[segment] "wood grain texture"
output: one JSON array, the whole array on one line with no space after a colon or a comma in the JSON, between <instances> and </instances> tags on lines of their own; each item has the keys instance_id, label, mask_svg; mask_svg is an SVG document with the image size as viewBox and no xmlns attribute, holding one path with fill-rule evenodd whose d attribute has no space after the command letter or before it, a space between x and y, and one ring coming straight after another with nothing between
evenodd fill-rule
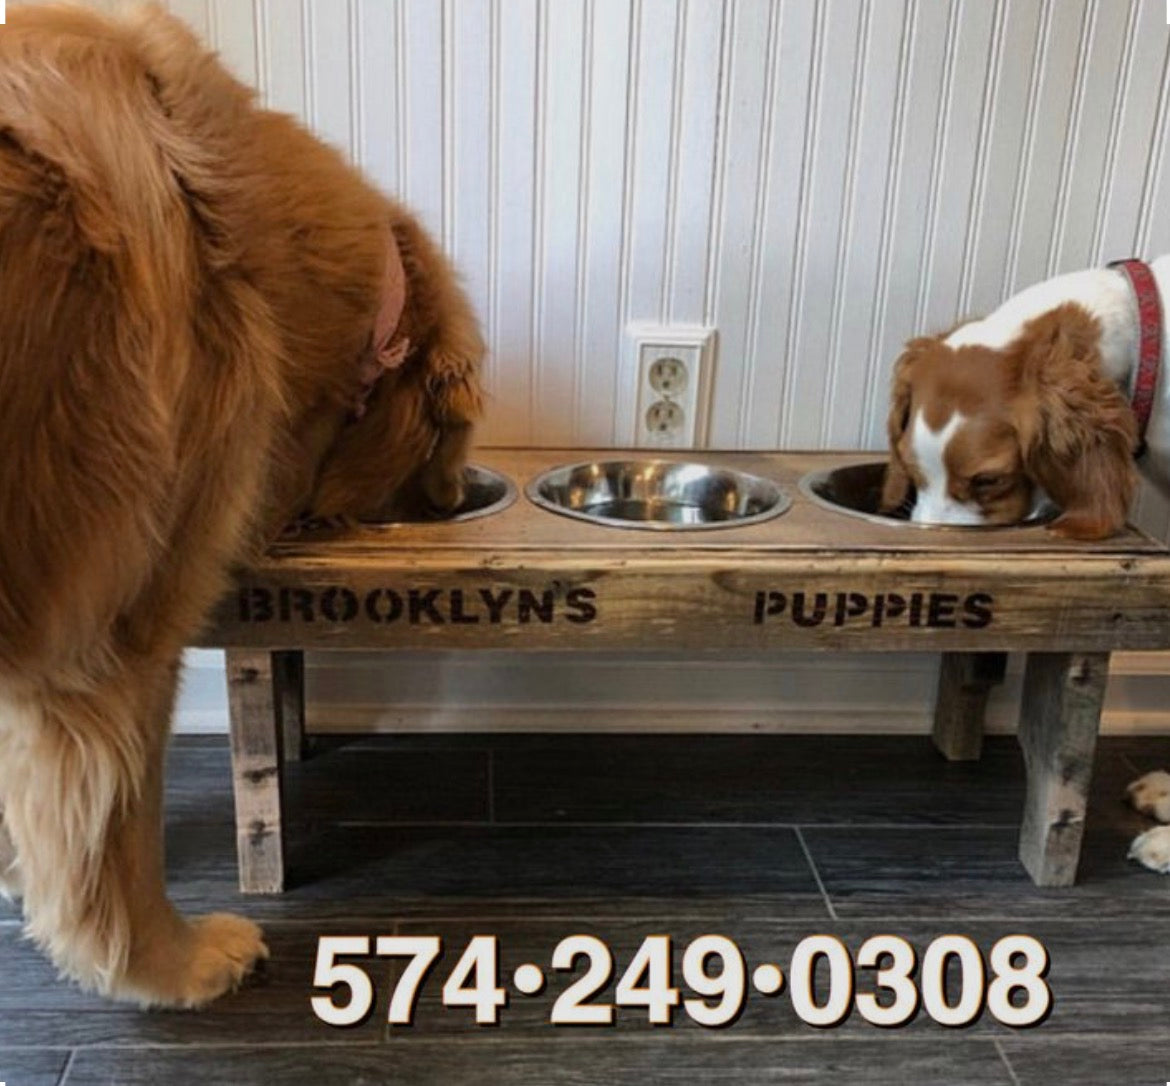
<instances>
[{"instance_id":1,"label":"wood grain texture","mask_svg":"<svg viewBox=\"0 0 1170 1086\"><path fill-rule=\"evenodd\" d=\"M68 1050L36 1050L8 1049L0 1047L0 1080L13 1086L58 1086L70 1055Z\"/></svg>"},{"instance_id":2,"label":"wood grain texture","mask_svg":"<svg viewBox=\"0 0 1170 1086\"><path fill-rule=\"evenodd\" d=\"M299 761L305 756L305 718L304 653L297 651L274 652L272 661L274 692L274 705L278 726L281 732L281 751L285 761Z\"/></svg>"},{"instance_id":3,"label":"wood grain texture","mask_svg":"<svg viewBox=\"0 0 1170 1086\"><path fill-rule=\"evenodd\" d=\"M344 747L288 769L293 777L327 771L329 759L348 751L374 781L392 763L403 767L386 785L402 798L399 812L429 825L346 827L342 799L306 786L307 833L299 839L320 877L246 906L264 920L273 958L243 988L199 1014L145 1013L101 1000L58 981L53 968L20 933L13 909L0 905L0 1068L10 1082L49 1086L74 1048L66 1084L252 1082L547 1083L701 1081L749 1086L837 1081L1098 1086L1102 1083L1157 1082L1170 1006L1163 950L1170 942L1170 904L1163 880L1125 861L1125 841L1142 821L1119 797L1134 769L1169 764L1170 740L1102 740L1080 886L1060 891L1033 888L1014 860L1012 829L979 830L980 808L956 808L963 825L932 825L918 820L922 786L938 802L950 783L1007 777L995 802L1014 811L1024 790L1009 740L991 739L982 763L953 766L933 756L923 739L920 758L908 754L906 740L844 740L817 762L806 741L785 737L663 737L625 743L607 764L606 743L581 737L479 737L396 738ZM511 998L498 1031L474 1028L467 1010L437 1006L444 974L471 933L498 934L503 976L522 961L547 962L552 945L575 930L608 940L620 970L646 933L670 932L677 953L699 933L720 932L736 940L749 962L786 961L797 941L815 932L832 933L853 949L872 934L896 932L921 952L934 937L961 931L985 951L1004 933L1026 931L1049 947L1054 1010L1040 1029L1010 1032L985 1015L968 1030L945 1030L922 1013L904 1030L877 1031L854 1014L837 1030L820 1032L798 1023L787 1000L750 997L744 1015L728 1030L709 1034L680 1015L674 1029L651 1029L638 1009L621 1010L616 1029L554 1030L547 1021L551 1001L572 978L555 973L539 998ZM319 934L441 934L449 953L426 985L414 1028L390 1033L383 1020L389 973L374 973L381 1010L357 1030L330 1030L313 1017L307 998ZM172 746L167 798L169 871L177 901L190 912L240 907L232 845L227 744L181 737ZM439 803L445 758L476 788L471 755L492 757L496 795L514 808L525 778L547 782L523 829L443 825L452 812ZM802 774L804 793L789 808L803 819L823 808L844 824L801 831L839 919L831 919L803 851L781 830L720 824L738 795L745 816L774 791L780 802ZM573 816L613 819L611 827L551 824L558 781ZM721 805L705 812L695 790L706 779ZM641 803L639 789L658 775L655 801ZM651 825L663 813L692 821L669 827ZM858 970L859 991L873 985L871 971ZM904 826L881 830L873 822L900 817ZM424 888L402 911L402 890Z\"/></svg>"},{"instance_id":4,"label":"wood grain texture","mask_svg":"<svg viewBox=\"0 0 1170 1086\"><path fill-rule=\"evenodd\" d=\"M1027 660L1018 736L1024 752L1028 784L1020 841L1020 859L1039 886L1070 886L1075 881L1108 670L1109 653L1030 653Z\"/></svg>"},{"instance_id":5,"label":"wood grain texture","mask_svg":"<svg viewBox=\"0 0 1170 1086\"><path fill-rule=\"evenodd\" d=\"M229 650L226 659L229 693L233 781L234 785L240 888L247 893L279 893L283 888L283 821L281 807L281 765L280 736L274 699L272 654L265 651Z\"/></svg>"},{"instance_id":6,"label":"wood grain texture","mask_svg":"<svg viewBox=\"0 0 1170 1086\"><path fill-rule=\"evenodd\" d=\"M663 533L605 528L550 514L523 499L494 516L456 524L367 526L345 535L283 541L241 579L238 590L223 601L202 644L277 648L378 648L407 647L561 649L659 647L708 649L773 648L951 651L1057 648L1070 651L1170 647L1170 550L1134 529L1096 545L1062 542L1039 527L975 532L873 524L817 506L797 493L797 481L810 470L872 459L854 454L720 454L713 462L773 478L794 498L790 511L764 524L718 531ZM553 464L590 458L585 450L558 453L502 452L479 458L522 484Z\"/></svg>"},{"instance_id":7,"label":"wood grain texture","mask_svg":"<svg viewBox=\"0 0 1170 1086\"><path fill-rule=\"evenodd\" d=\"M1151 919L1170 920L1170 903L1164 878L1146 875L1125 857L1131 839L1151 824L1124 803L1125 787L1140 771L1170 764L1170 745L1164 740L1101 739L1097 755L1075 889L1036 887L1018 861L1018 829L979 824L973 816L966 824L939 825L937 831L898 825L863 824L822 827L807 824L801 830L835 910L840 918L950 918L954 924L981 917L998 917L1031 931L1031 924L1046 918L1071 923L1132 923L1140 926ZM934 783L941 790L946 778L958 768L969 773L999 762L1006 756L1002 739L993 738L982 762L949 764L939 760ZM1027 789L1018 764L1001 809L1020 811ZM876 757L865 779L881 780L891 772L886 757ZM855 788L861 795L871 790L858 776Z\"/></svg>"},{"instance_id":8,"label":"wood grain texture","mask_svg":"<svg viewBox=\"0 0 1170 1086\"><path fill-rule=\"evenodd\" d=\"M410 738L390 737L389 745L378 740L350 742L321 740L312 758L285 771L286 825L292 827L311 822L413 823L426 822L489 822L491 809L491 751L485 744L468 735L469 742L442 745L421 737Z\"/></svg>"},{"instance_id":9,"label":"wood grain texture","mask_svg":"<svg viewBox=\"0 0 1170 1086\"><path fill-rule=\"evenodd\" d=\"M375 916L301 924L268 924L273 956L262 975L203 1015L141 1015L131 1008L101 1007L97 1000L62 989L30 950L12 952L2 940L0 950L39 1006L27 1015L27 1038L50 1038L86 1049L99 1044L120 1053L129 1064L145 1057L148 1047L170 1048L198 1060L202 1048L254 1044L253 1054L284 1045L301 1048L307 1061L316 1050L325 1058L308 1066L319 1071L356 1050L401 1056L401 1049L439 1039L455 1049L486 1035L536 1048L573 1033L554 1029L547 1020L552 1003L575 976L548 969L548 986L535 998L511 997L496 1031L476 1030L467 1009L441 1006L441 984L472 935L489 930L499 938L500 977L506 985L522 962L548 963L554 946L570 931L586 932L606 942L620 973L646 936L669 924L676 977L684 949L697 937L714 931L734 939L749 963L772 961L787 965L793 950L815 927L810 920L771 921L727 916L716 922L696 916L660 914L628 917L419 916L394 927L399 936L438 935L446 952L436 971L424 982L412 1028L388 1030L382 1020L393 967L370 968L378 990L378 1013L351 1031L332 1032L314 1017L306 997L319 934L388 934L391 926ZM1051 1015L1034 1036L1057 1047L1086 1034L1110 1035L1139 1051L1158 1041L1170 999L1161 984L1158 963L1149 952L1153 940L1170 934L1167 920L1153 920L1147 934L1113 921L1094 930L1091 921L1073 924L1040 920L1027 929L1049 949L1051 964L1047 979L1056 997ZM613 1028L577 1033L577 1045L599 1036L607 1045L624 1047L630 1058L657 1038L669 1037L671 1047L698 1041L731 1051L740 1043L768 1047L818 1039L785 999L767 1000L752 992L735 1024L717 1038L696 1026L680 1008L670 1031L649 1028L642 1008L619 1008ZM819 1042L825 1051L871 1044L883 1072L898 1059L898 1041L946 1054L957 1038L922 1011L902 1029L880 1032L855 1013ZM832 934L854 952L871 935L888 930L888 921L837 921L821 918L814 930ZM897 931L921 954L936 937L955 933L947 919L908 922ZM1003 921L967 919L962 930L985 954L1006 933ZM967 1041L1030 1035L1006 1030L986 1011L962 1033ZM471 1050L460 1057L483 1070L484 1052ZM872 990L872 974L858 970L858 991ZM1105 1064L1094 1060L1099 1082L1136 1080L1100 1077ZM612 982L598 993L598 1002L613 998ZM22 1011L12 1010L17 1019L0 1032L16 1031ZM815 982L818 1000L825 997L824 977ZM954 1001L957 985L950 977L947 996ZM1125 970L1124 982L1113 981L1112 972Z\"/></svg>"},{"instance_id":10,"label":"wood grain texture","mask_svg":"<svg viewBox=\"0 0 1170 1086\"><path fill-rule=\"evenodd\" d=\"M934 708L933 739L938 750L950 761L978 761L982 750L985 712L991 687L1004 681L1008 656L1003 653L943 653Z\"/></svg>"},{"instance_id":11,"label":"wood grain texture","mask_svg":"<svg viewBox=\"0 0 1170 1086\"><path fill-rule=\"evenodd\" d=\"M1125 931L1116 922L1093 934L1087 922L1073 925L1040 920L1029 923L1028 932L1049 949L1050 965L1047 978L1055 997L1050 1016L1035 1030L1010 1031L1001 1026L987 1010L961 1032L968 1037L999 1037L1037 1034L1055 1041L1093 1030L1127 1036L1136 1048L1161 1036L1162 1017L1170 1008L1170 994L1160 989L1158 963L1147 959L1149 935ZM678 917L671 931L673 974L678 977L686 946L699 935L714 931L733 936L748 963L775 962L787 968L794 947L813 930L804 922L738 920L713 928L701 921ZM554 920L494 920L499 937L501 975L508 977L523 962L548 962L551 948L563 937L564 925ZM788 1042L801 1040L806 1030L787 999L763 1000L753 993L728 1035ZM502 1015L502 1030L540 1030L546 1026L549 1005L571 978L550 973L546 990L538 998L513 1001ZM605 941L612 951L618 977L651 929L646 921L605 920L583 928ZM419 1032L458 1038L466 1035L467 1020L441 1004L440 985L424 987L416 1021ZM423 918L402 923L400 935L439 934L445 947L461 948L483 927L473 918L439 921ZM953 1037L922 1008L910 1022L887 1033L947 1050ZM886 921L826 921L815 930L830 933L854 953L873 933L889 931ZM896 932L915 948L920 962L931 941L956 932L947 918L900 924ZM873 1040L875 1029L856 1011L825 1036L831 1048ZM964 920L961 931L986 955L1007 931L995 920ZM610 1033L624 1040L646 1029L644 1011L631 1013L622 1008ZM1124 995L1112 1005L1109 990L1099 977L1116 969L1128 972ZM700 1030L680 1010L669 1032L681 1042ZM860 968L855 973L856 992L873 991L873 974ZM1154 918L1150 935L1170 935L1170 922ZM867 1080L886 1086L894 1081L884 1066ZM826 977L818 976L812 984L819 1002L827 997ZM958 977L947 977L948 1000L957 1001ZM1097 1081L1130 1084L1132 1080L1102 1076ZM600 999L609 999L613 988L606 988ZM1097 1062L1099 1076L1107 1065Z\"/></svg>"},{"instance_id":12,"label":"wood grain texture","mask_svg":"<svg viewBox=\"0 0 1170 1086\"><path fill-rule=\"evenodd\" d=\"M890 1039L836 1047L815 1039L785 1044L779 1052L774 1045L728 1045L697 1037L687 1042L665 1035L633 1045L615 1042L610 1030L589 1034L579 1032L528 1045L478 1034L458 1043L404 1040L389 1046L316 1050L299 1047L255 1051L242 1046L181 1056L162 1050L132 1065L118 1053L85 1052L75 1065L66 1086L94 1086L116 1080L126 1086L151 1086L158 1082L200 1081L251 1084L293 1082L329 1086L388 1081L413 1086L441 1082L448 1086L470 1086L488 1081L537 1086L553 1082L567 1086L590 1086L601 1081L616 1086L644 1086L646 1082L682 1080L721 1084L808 1083L825 1078L854 1082L871 1073L875 1065L896 1069L897 1081L908 1086L930 1086L945 1081L950 1086L1010 1086L1011 1080L991 1041L975 1042L954 1038L943 1048Z\"/></svg>"},{"instance_id":13,"label":"wood grain texture","mask_svg":"<svg viewBox=\"0 0 1170 1086\"><path fill-rule=\"evenodd\" d=\"M1120 1083L1151 1083L1157 1086L1166 1081L1166 1059L1164 1048L1157 1037L1146 1043L1103 1038L1063 1040L1057 1044L1047 1044L1037 1038L1014 1036L1002 1039L1002 1049L1015 1074L1015 1082L1022 1086L1097 1086L1104 1081Z\"/></svg>"},{"instance_id":14,"label":"wood grain texture","mask_svg":"<svg viewBox=\"0 0 1170 1086\"><path fill-rule=\"evenodd\" d=\"M814 825L837 824L900 826L1017 826L1023 781L1022 760L1013 737L991 737L981 762L948 764L939 758L926 737L797 736L711 735L665 736L599 735L492 736L495 819L501 822L593 823L643 820L675 824L756 823ZM388 752L368 766L371 779L390 758Z\"/></svg>"}]
</instances>

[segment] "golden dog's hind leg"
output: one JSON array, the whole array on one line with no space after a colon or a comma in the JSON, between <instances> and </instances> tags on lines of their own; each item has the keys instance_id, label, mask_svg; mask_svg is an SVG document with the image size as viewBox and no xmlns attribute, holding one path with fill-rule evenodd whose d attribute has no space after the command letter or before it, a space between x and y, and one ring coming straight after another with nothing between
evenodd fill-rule
<instances>
[{"instance_id":1,"label":"golden dog's hind leg","mask_svg":"<svg viewBox=\"0 0 1170 1086\"><path fill-rule=\"evenodd\" d=\"M18 858L15 846L7 827L4 812L3 794L0 790L0 896L11 902L22 896ZM15 713L12 702L0 688L0 754L4 751L4 740L9 728L15 721Z\"/></svg>"},{"instance_id":2,"label":"golden dog's hind leg","mask_svg":"<svg viewBox=\"0 0 1170 1086\"><path fill-rule=\"evenodd\" d=\"M268 956L259 928L243 918L218 913L187 922L165 896L162 837L162 796L166 727L174 690L174 663L158 666L138 660L86 692L49 691L24 700L17 708L17 719L0 733L0 792L5 798L5 819L20 861L28 933L49 955L61 971L85 987L145 1005L198 1007L237 985L258 959Z\"/></svg>"},{"instance_id":3,"label":"golden dog's hind leg","mask_svg":"<svg viewBox=\"0 0 1170 1086\"><path fill-rule=\"evenodd\" d=\"M20 883L19 868L15 847L8 832L4 821L2 804L0 804L0 896L12 901L20 897L22 892Z\"/></svg>"}]
</instances>

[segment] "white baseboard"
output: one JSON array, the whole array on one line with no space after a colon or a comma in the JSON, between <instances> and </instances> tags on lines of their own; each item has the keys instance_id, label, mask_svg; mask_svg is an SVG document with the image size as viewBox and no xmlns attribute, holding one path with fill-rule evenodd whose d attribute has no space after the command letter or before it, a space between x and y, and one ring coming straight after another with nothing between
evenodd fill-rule
<instances>
[{"instance_id":1,"label":"white baseboard","mask_svg":"<svg viewBox=\"0 0 1170 1086\"><path fill-rule=\"evenodd\" d=\"M385 654L355 653L312 654L307 658L308 728L314 732L537 732L580 731L919 734L929 731L938 657L928 654L832 654L790 653L771 657L586 654L454 653L430 652ZM1170 734L1170 653L1115 654L1103 720L1103 732L1110 734ZM221 652L197 650L189 654L175 728L180 732L226 732L227 713ZM1006 683L993 691L988 710L988 730L994 734L1014 732L1022 678L1022 658L1012 657Z\"/></svg>"}]
</instances>

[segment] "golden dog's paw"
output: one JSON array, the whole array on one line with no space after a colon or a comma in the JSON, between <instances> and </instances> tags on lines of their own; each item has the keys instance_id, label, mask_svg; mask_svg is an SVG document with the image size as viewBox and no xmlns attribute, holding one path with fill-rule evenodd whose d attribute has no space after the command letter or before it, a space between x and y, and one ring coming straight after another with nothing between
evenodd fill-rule
<instances>
[{"instance_id":1,"label":"golden dog's paw","mask_svg":"<svg viewBox=\"0 0 1170 1086\"><path fill-rule=\"evenodd\" d=\"M423 482L425 496L435 512L446 515L453 514L463 503L466 496L466 484L462 472L455 474L436 471L432 473L428 473Z\"/></svg>"},{"instance_id":2,"label":"golden dog's paw","mask_svg":"<svg viewBox=\"0 0 1170 1086\"><path fill-rule=\"evenodd\" d=\"M1132 842L1129 852L1129 858L1134 859L1152 871L1170 875L1170 825L1153 829L1140 835Z\"/></svg>"},{"instance_id":3,"label":"golden dog's paw","mask_svg":"<svg viewBox=\"0 0 1170 1086\"><path fill-rule=\"evenodd\" d=\"M267 958L269 954L261 929L248 919L233 914L217 913L195 919L191 924L192 949L187 962L186 975L180 979L175 1005L191 1008L201 1007L228 991L234 990L259 961Z\"/></svg>"},{"instance_id":4,"label":"golden dog's paw","mask_svg":"<svg viewBox=\"0 0 1170 1086\"><path fill-rule=\"evenodd\" d=\"M1136 810L1163 823L1170 823L1170 773L1161 770L1148 773L1128 785L1127 792L1129 801Z\"/></svg>"},{"instance_id":5,"label":"golden dog's paw","mask_svg":"<svg viewBox=\"0 0 1170 1086\"><path fill-rule=\"evenodd\" d=\"M152 945L151 952L138 960L131 976L111 986L108 994L134 1001L144 1007L200 1008L237 987L258 962L269 955L260 927L245 918L228 913L216 913L194 919L188 924L179 919L182 929L177 939L160 939Z\"/></svg>"}]
</instances>

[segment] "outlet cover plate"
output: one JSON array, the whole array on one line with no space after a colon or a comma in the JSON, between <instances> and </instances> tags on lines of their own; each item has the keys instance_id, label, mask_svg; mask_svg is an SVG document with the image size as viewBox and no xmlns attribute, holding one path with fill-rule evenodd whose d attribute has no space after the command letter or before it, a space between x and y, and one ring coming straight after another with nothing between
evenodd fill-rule
<instances>
[{"instance_id":1,"label":"outlet cover plate","mask_svg":"<svg viewBox=\"0 0 1170 1086\"><path fill-rule=\"evenodd\" d=\"M630 441L634 447L681 449L702 447L706 441L709 410L714 329L706 326L635 323L627 327L636 388ZM651 377L651 368L661 359L677 359L685 366L686 378L683 388L664 393L655 389ZM665 402L682 409L682 419L679 425L668 430L656 430L649 424L648 418L662 418L663 411L651 412L652 408Z\"/></svg>"}]
</instances>

